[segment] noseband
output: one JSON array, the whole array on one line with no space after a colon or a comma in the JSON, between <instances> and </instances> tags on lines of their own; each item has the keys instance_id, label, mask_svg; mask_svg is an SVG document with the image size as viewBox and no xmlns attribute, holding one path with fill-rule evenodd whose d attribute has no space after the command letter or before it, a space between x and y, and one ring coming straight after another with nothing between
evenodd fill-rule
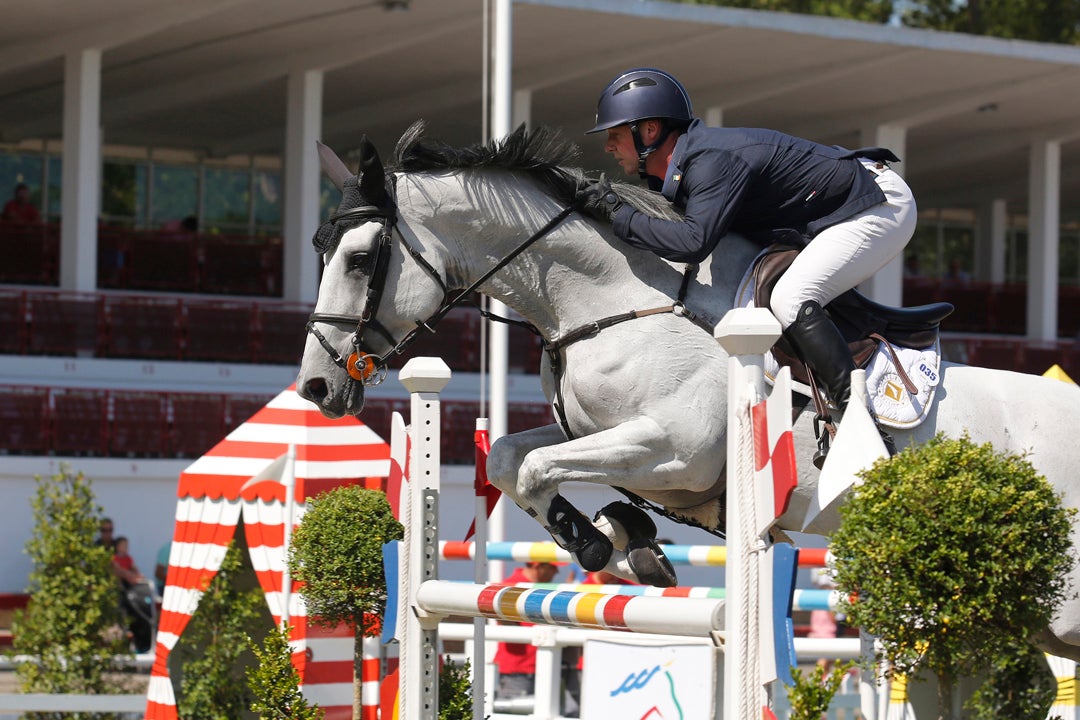
<instances>
[{"instance_id":1,"label":"noseband","mask_svg":"<svg viewBox=\"0 0 1080 720\"><path fill-rule=\"evenodd\" d=\"M386 378L390 357L403 353L421 332L435 333L434 327L449 312L532 244L550 232L574 210L573 206L566 207L468 287L453 295L438 272L406 238L400 231L395 232L397 221L396 208L365 205L332 215L328 222L377 220L382 222L382 230L375 249L374 264L362 311L357 315L312 312L306 326L307 332L315 337L334 363L346 371L351 378L368 386L378 385ZM395 233L409 254L434 280L442 291L443 298L438 309L425 320L415 320L416 326L398 341L375 317L383 294L392 250L392 239ZM315 325L320 322L335 325L356 325L350 340L352 348L348 356L343 356L325 337ZM382 337L392 348L380 356L363 350L363 333L369 328Z\"/></svg>"}]
</instances>

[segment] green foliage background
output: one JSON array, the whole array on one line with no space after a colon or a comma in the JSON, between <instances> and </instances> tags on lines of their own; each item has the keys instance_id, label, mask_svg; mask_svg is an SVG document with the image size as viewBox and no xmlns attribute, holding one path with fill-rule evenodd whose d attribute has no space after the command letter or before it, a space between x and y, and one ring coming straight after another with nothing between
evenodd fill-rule
<instances>
[{"instance_id":1,"label":"green foliage background","mask_svg":"<svg viewBox=\"0 0 1080 720\"><path fill-rule=\"evenodd\" d=\"M943 694L956 678L987 670L997 659L1017 656L1017 648L1046 626L1067 593L1065 573L1072 565L1070 530L1074 510L1065 510L1047 481L1022 457L995 453L990 445L976 445L966 437L954 441L940 436L921 446L907 449L890 460L880 461L862 474L863 480L841 511L842 523L831 543L838 587L853 600L843 607L851 623L880 638L893 671L910 677L922 666L939 677Z\"/></svg>"},{"instance_id":2,"label":"green foliage background","mask_svg":"<svg viewBox=\"0 0 1080 720\"><path fill-rule=\"evenodd\" d=\"M245 565L246 554L233 542L228 549L220 569L200 598L198 606L173 653L182 666L182 676L177 706L181 718L208 720L230 720L246 716L252 697L245 682L244 668L254 663L249 648L249 637L254 636L261 638L272 625L262 590L256 584L253 588L241 577L249 567Z\"/></svg>"},{"instance_id":3,"label":"green foliage background","mask_svg":"<svg viewBox=\"0 0 1080 720\"><path fill-rule=\"evenodd\" d=\"M94 542L102 512L95 500L90 479L63 466L58 474L48 478L36 477L36 492L32 501L34 531L25 548L33 563L27 590L32 599L26 611L17 613L13 622L14 654L34 656L39 661L19 664L15 670L23 692L42 693L111 694L127 691L111 674L120 669L114 658L131 653L120 625L119 586L111 570L112 551ZM62 716L39 712L38 719Z\"/></svg>"},{"instance_id":4,"label":"green foliage background","mask_svg":"<svg viewBox=\"0 0 1080 720\"><path fill-rule=\"evenodd\" d=\"M736 0L674 0L688 4L702 4L816 15L880 23L891 22L903 26L1053 43L1076 44L1080 39L1080 0Z\"/></svg>"},{"instance_id":5,"label":"green foliage background","mask_svg":"<svg viewBox=\"0 0 1080 720\"><path fill-rule=\"evenodd\" d=\"M317 705L309 706L299 688L299 676L291 660L292 651L288 641L291 629L287 626L271 631L266 637L261 647L249 638L248 643L259 664L246 670L248 685L253 697L251 709L262 720L321 720L325 714Z\"/></svg>"}]
</instances>

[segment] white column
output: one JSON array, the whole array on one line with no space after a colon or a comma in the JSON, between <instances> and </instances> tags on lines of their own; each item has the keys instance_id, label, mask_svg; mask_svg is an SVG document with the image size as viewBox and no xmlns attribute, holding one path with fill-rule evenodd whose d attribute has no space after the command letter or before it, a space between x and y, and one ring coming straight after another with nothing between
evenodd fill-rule
<instances>
[{"instance_id":1,"label":"white column","mask_svg":"<svg viewBox=\"0 0 1080 720\"><path fill-rule=\"evenodd\" d=\"M315 144L321 134L323 82L323 70L307 70L290 73L287 83L287 109L284 169L283 250L283 298L295 302L314 304L318 293L318 279L319 257L312 248L310 241L319 224L320 167Z\"/></svg>"},{"instance_id":2,"label":"white column","mask_svg":"<svg viewBox=\"0 0 1080 720\"><path fill-rule=\"evenodd\" d=\"M707 108L704 116L705 124L710 127L723 127L723 106L712 106Z\"/></svg>"},{"instance_id":3,"label":"white column","mask_svg":"<svg viewBox=\"0 0 1080 720\"><path fill-rule=\"evenodd\" d=\"M518 89L513 91L513 97L511 117L512 130L524 123L527 129L531 129L532 125L531 120L531 112L533 91L530 89Z\"/></svg>"},{"instance_id":4,"label":"white column","mask_svg":"<svg viewBox=\"0 0 1080 720\"><path fill-rule=\"evenodd\" d=\"M997 283L1003 283L1005 279L1005 270L1007 227L1007 201L1002 198L995 198L981 205L977 214L978 231L976 235L974 276L976 280Z\"/></svg>"},{"instance_id":5,"label":"white column","mask_svg":"<svg viewBox=\"0 0 1080 720\"><path fill-rule=\"evenodd\" d=\"M492 78L492 140L498 140L507 136L512 130L515 97L512 86L512 0L495 0L495 9L493 51L494 59ZM508 410L507 390L509 328L505 323L489 322L489 351L488 362L490 382L490 438L493 442L507 433ZM505 537L505 499L499 501L489 521L489 541L502 541ZM489 576L492 581L501 581L505 576L505 561L490 561ZM493 299L490 302L490 312L505 316L509 309L502 303Z\"/></svg>"},{"instance_id":6,"label":"white column","mask_svg":"<svg viewBox=\"0 0 1080 720\"><path fill-rule=\"evenodd\" d=\"M860 291L875 301L892 306L900 306L902 301L903 258L901 253L872 277L859 286ZM871 129L864 129L861 133L860 142L861 146L877 146L889 148L903 161L906 156L906 138L907 130L904 126L892 124L884 124ZM892 164L893 169L902 176L905 170L904 162Z\"/></svg>"},{"instance_id":7,"label":"white column","mask_svg":"<svg viewBox=\"0 0 1080 720\"><path fill-rule=\"evenodd\" d=\"M1036 139L1031 146L1029 165L1029 202L1028 269L1026 334L1029 339L1054 340L1057 335L1057 313L1060 205L1060 167L1061 143L1054 140Z\"/></svg>"},{"instance_id":8,"label":"white column","mask_svg":"<svg viewBox=\"0 0 1080 720\"><path fill-rule=\"evenodd\" d=\"M100 90L101 82L101 49L83 49L70 52L65 58L63 124L60 285L65 290L92 291L96 290L97 248L97 227L101 182Z\"/></svg>"}]
</instances>

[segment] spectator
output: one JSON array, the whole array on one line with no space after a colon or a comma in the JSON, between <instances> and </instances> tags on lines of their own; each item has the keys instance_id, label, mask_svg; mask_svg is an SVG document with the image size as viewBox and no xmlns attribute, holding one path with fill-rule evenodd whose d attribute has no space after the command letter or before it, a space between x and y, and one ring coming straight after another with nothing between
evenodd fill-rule
<instances>
[{"instance_id":1,"label":"spectator","mask_svg":"<svg viewBox=\"0 0 1080 720\"><path fill-rule=\"evenodd\" d=\"M948 269L945 278L945 282L953 284L968 284L971 280L970 273L963 268L961 261L958 257L954 257L950 261Z\"/></svg>"},{"instance_id":2,"label":"spectator","mask_svg":"<svg viewBox=\"0 0 1080 720\"><path fill-rule=\"evenodd\" d=\"M156 591L159 598L163 596L166 583L169 562L169 558L171 551L171 541L161 546L158 551L156 561L154 573Z\"/></svg>"},{"instance_id":3,"label":"spectator","mask_svg":"<svg viewBox=\"0 0 1080 720\"><path fill-rule=\"evenodd\" d=\"M119 581L119 600L120 610L126 619L129 633L136 653L145 653L150 651L153 631L153 600L150 584L138 569L128 551L129 543L126 537L118 536L114 542L113 570Z\"/></svg>"},{"instance_id":4,"label":"spectator","mask_svg":"<svg viewBox=\"0 0 1080 720\"><path fill-rule=\"evenodd\" d=\"M111 519L106 517L101 520L99 526L99 533L98 537L95 541L95 545L103 546L111 550L114 549L115 542L113 537L114 525Z\"/></svg>"},{"instance_id":5,"label":"spectator","mask_svg":"<svg viewBox=\"0 0 1080 720\"><path fill-rule=\"evenodd\" d=\"M135 565L133 559L128 552L129 542L125 536L120 536L115 539L113 547L114 552L113 559L114 572L126 589L145 580L141 573Z\"/></svg>"},{"instance_id":6,"label":"spectator","mask_svg":"<svg viewBox=\"0 0 1080 720\"><path fill-rule=\"evenodd\" d=\"M38 209L32 204L28 187L24 183L20 183L15 186L13 196L4 206L0 215L0 220L6 223L21 225L39 224L41 219Z\"/></svg>"},{"instance_id":7,"label":"spectator","mask_svg":"<svg viewBox=\"0 0 1080 720\"><path fill-rule=\"evenodd\" d=\"M502 699L509 699L535 695L536 648L532 644L520 643L499 643L493 661L499 671L499 682L495 697ZM516 569L504 582L508 584L523 583L547 583L554 579L558 571L556 564L548 562L527 562L524 566ZM532 623L520 623L525 627Z\"/></svg>"}]
</instances>

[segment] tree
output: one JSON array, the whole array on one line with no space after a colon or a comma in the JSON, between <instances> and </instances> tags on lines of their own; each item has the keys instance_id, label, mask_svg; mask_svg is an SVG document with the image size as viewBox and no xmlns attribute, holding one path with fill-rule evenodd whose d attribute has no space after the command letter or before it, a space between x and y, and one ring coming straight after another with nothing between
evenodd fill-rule
<instances>
[{"instance_id":1,"label":"tree","mask_svg":"<svg viewBox=\"0 0 1080 720\"><path fill-rule=\"evenodd\" d=\"M13 652L35 658L16 667L23 692L50 693L113 694L124 691L106 676L121 669L115 659L131 652L121 626L118 583L111 570L112 550L94 542L102 511L95 501L90 480L62 465L59 473L49 478L36 477L36 493L32 501L34 531L25 548L33 563L28 588L31 599L28 608L13 620ZM53 714L38 714L38 718L52 718Z\"/></svg>"},{"instance_id":2,"label":"tree","mask_svg":"<svg viewBox=\"0 0 1080 720\"><path fill-rule=\"evenodd\" d=\"M291 628L287 625L268 633L261 648L249 638L248 645L259 661L257 666L246 670L249 689L254 697L251 708L263 720L320 720L325 714L317 705L309 707L299 688L299 676L292 662L292 650L289 644Z\"/></svg>"},{"instance_id":3,"label":"tree","mask_svg":"<svg viewBox=\"0 0 1080 720\"><path fill-rule=\"evenodd\" d=\"M778 11L882 23L887 22L893 14L893 0L678 0L686 4L716 5L757 10Z\"/></svg>"},{"instance_id":4,"label":"tree","mask_svg":"<svg viewBox=\"0 0 1080 720\"><path fill-rule=\"evenodd\" d=\"M355 642L354 663L354 718L360 718L360 687L363 637L376 635L385 609L386 589L382 558L382 546L387 542L403 538L403 527L394 519L384 493L353 485L340 487L309 500L306 512L292 536L288 557L289 574L299 583L298 591L305 600L310 618L322 626L333 627L346 623L354 629Z\"/></svg>"},{"instance_id":5,"label":"tree","mask_svg":"<svg viewBox=\"0 0 1080 720\"><path fill-rule=\"evenodd\" d=\"M235 543L231 543L219 570L201 596L196 610L174 653L182 664L182 676L177 707L180 717L207 720L230 720L241 717L251 703L252 698L245 682L244 667L251 664L248 653L248 637L271 625L262 590L257 587L244 588L238 580L245 568L243 555Z\"/></svg>"},{"instance_id":6,"label":"tree","mask_svg":"<svg viewBox=\"0 0 1080 720\"><path fill-rule=\"evenodd\" d=\"M1080 0L968 0L962 3L951 0L921 0L907 3L907 8L901 15L902 22L907 26L1043 42L1075 44L1080 37L1077 30L1080 25Z\"/></svg>"},{"instance_id":7,"label":"tree","mask_svg":"<svg viewBox=\"0 0 1080 720\"><path fill-rule=\"evenodd\" d=\"M1066 572L1072 564L1070 534L1072 511L1064 509L1048 482L1023 457L995 453L989 444L977 446L967 438L947 439L940 435L922 446L910 448L862 473L863 480L841 511L842 523L832 542L838 588L852 599L844 608L852 623L879 637L893 672L912 677L923 667L939 679L938 704L943 717L952 717L951 690L957 679L993 669L1000 659L1017 656L1016 646L1044 630L1067 593Z\"/></svg>"}]
</instances>

